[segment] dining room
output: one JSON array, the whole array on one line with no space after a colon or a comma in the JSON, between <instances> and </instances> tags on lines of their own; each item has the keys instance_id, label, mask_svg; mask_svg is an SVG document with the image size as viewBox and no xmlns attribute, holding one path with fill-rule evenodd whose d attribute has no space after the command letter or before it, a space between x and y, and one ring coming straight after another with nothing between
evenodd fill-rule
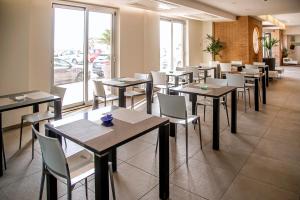
<instances>
[{"instance_id":1,"label":"dining room","mask_svg":"<svg viewBox=\"0 0 300 200\"><path fill-rule=\"evenodd\" d=\"M60 199L133 200L171 199L175 200L234 199L292 199L299 200L300 196L300 105L300 67L286 61L298 58L300 23L296 19L300 12L300 3L296 0L281 1L277 0L234 1L178 0L78 0L74 1L56 0L0 0L0 61L0 200Z\"/></svg>"}]
</instances>

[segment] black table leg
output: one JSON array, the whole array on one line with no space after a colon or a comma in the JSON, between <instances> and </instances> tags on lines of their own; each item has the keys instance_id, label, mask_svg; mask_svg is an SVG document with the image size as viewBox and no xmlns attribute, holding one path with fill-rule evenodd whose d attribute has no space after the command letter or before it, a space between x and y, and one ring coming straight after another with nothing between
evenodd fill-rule
<instances>
[{"instance_id":1,"label":"black table leg","mask_svg":"<svg viewBox=\"0 0 300 200\"><path fill-rule=\"evenodd\" d=\"M62 117L62 103L61 99L57 99L59 100L54 101L54 119L57 120L61 119Z\"/></svg>"},{"instance_id":2,"label":"black table leg","mask_svg":"<svg viewBox=\"0 0 300 200\"><path fill-rule=\"evenodd\" d=\"M270 66L266 67L265 71L266 75L266 85L268 88L269 84L269 67Z\"/></svg>"},{"instance_id":3,"label":"black table leg","mask_svg":"<svg viewBox=\"0 0 300 200\"><path fill-rule=\"evenodd\" d=\"M46 175L46 180L47 196L47 200L56 200L58 199L57 188L57 180L52 174L48 173ZM58 135L52 132L46 128L45 131L45 135L49 137L58 138L61 142L61 136Z\"/></svg>"},{"instance_id":4,"label":"black table leg","mask_svg":"<svg viewBox=\"0 0 300 200\"><path fill-rule=\"evenodd\" d=\"M204 70L204 83L206 83L206 79L208 75L208 71L206 70Z\"/></svg>"},{"instance_id":5,"label":"black table leg","mask_svg":"<svg viewBox=\"0 0 300 200\"><path fill-rule=\"evenodd\" d=\"M112 162L112 169L113 171L117 171L117 150L118 149L114 148L110 151L109 156L109 161Z\"/></svg>"},{"instance_id":6,"label":"black table leg","mask_svg":"<svg viewBox=\"0 0 300 200\"><path fill-rule=\"evenodd\" d=\"M95 110L93 109L98 109L99 107L99 101L97 96L93 96L93 108L91 109Z\"/></svg>"},{"instance_id":7,"label":"black table leg","mask_svg":"<svg viewBox=\"0 0 300 200\"><path fill-rule=\"evenodd\" d=\"M126 88L122 87L119 87L119 107L125 107L126 109L126 103L125 92Z\"/></svg>"},{"instance_id":8,"label":"black table leg","mask_svg":"<svg viewBox=\"0 0 300 200\"><path fill-rule=\"evenodd\" d=\"M33 107L33 113L35 113L39 112L39 104L34 104ZM36 123L33 125L36 130L39 131L39 123ZM34 135L35 135L33 131L32 129L33 136Z\"/></svg>"},{"instance_id":9,"label":"black table leg","mask_svg":"<svg viewBox=\"0 0 300 200\"><path fill-rule=\"evenodd\" d=\"M265 74L262 78L262 94L263 104L266 104L266 76Z\"/></svg>"},{"instance_id":10,"label":"black table leg","mask_svg":"<svg viewBox=\"0 0 300 200\"><path fill-rule=\"evenodd\" d=\"M219 150L219 143L220 127L220 99L218 98L213 98L213 149L215 150Z\"/></svg>"},{"instance_id":11,"label":"black table leg","mask_svg":"<svg viewBox=\"0 0 300 200\"><path fill-rule=\"evenodd\" d=\"M189 73L189 83L193 83L193 73L191 73L193 72ZM192 97L193 96L189 95L189 101L192 101Z\"/></svg>"},{"instance_id":12,"label":"black table leg","mask_svg":"<svg viewBox=\"0 0 300 200\"><path fill-rule=\"evenodd\" d=\"M95 168L95 200L109 200L109 183L108 164L109 159L107 154L101 156L97 155L94 156Z\"/></svg>"},{"instance_id":13,"label":"black table leg","mask_svg":"<svg viewBox=\"0 0 300 200\"><path fill-rule=\"evenodd\" d=\"M255 111L259 111L259 79L257 78L255 78L255 89L254 93L255 107Z\"/></svg>"},{"instance_id":14,"label":"black table leg","mask_svg":"<svg viewBox=\"0 0 300 200\"><path fill-rule=\"evenodd\" d=\"M3 176L3 169L4 171L3 166L4 168L3 163L3 152L4 154L3 149L3 136L2 121L2 112L0 112L0 177Z\"/></svg>"},{"instance_id":15,"label":"black table leg","mask_svg":"<svg viewBox=\"0 0 300 200\"><path fill-rule=\"evenodd\" d=\"M160 126L159 129L159 195L160 199L165 200L169 199L169 124L165 124L167 125Z\"/></svg>"},{"instance_id":16,"label":"black table leg","mask_svg":"<svg viewBox=\"0 0 300 200\"><path fill-rule=\"evenodd\" d=\"M212 69L214 70L214 77L216 80L217 76L217 69L216 68Z\"/></svg>"},{"instance_id":17,"label":"black table leg","mask_svg":"<svg viewBox=\"0 0 300 200\"><path fill-rule=\"evenodd\" d=\"M231 133L236 133L237 131L237 90L233 90L231 93Z\"/></svg>"},{"instance_id":18,"label":"black table leg","mask_svg":"<svg viewBox=\"0 0 300 200\"><path fill-rule=\"evenodd\" d=\"M148 114L152 114L152 80L151 82L147 82L146 87L146 96L147 108L147 112Z\"/></svg>"},{"instance_id":19,"label":"black table leg","mask_svg":"<svg viewBox=\"0 0 300 200\"><path fill-rule=\"evenodd\" d=\"M192 100L191 98L192 102L191 100L192 104L192 115L197 115L196 110L197 96L198 95L192 94L191 93Z\"/></svg>"},{"instance_id":20,"label":"black table leg","mask_svg":"<svg viewBox=\"0 0 300 200\"><path fill-rule=\"evenodd\" d=\"M179 86L179 76L174 76L175 81L174 79L174 81L175 87Z\"/></svg>"},{"instance_id":21,"label":"black table leg","mask_svg":"<svg viewBox=\"0 0 300 200\"><path fill-rule=\"evenodd\" d=\"M175 137L176 131L176 124L172 123L170 123L170 137Z\"/></svg>"}]
</instances>

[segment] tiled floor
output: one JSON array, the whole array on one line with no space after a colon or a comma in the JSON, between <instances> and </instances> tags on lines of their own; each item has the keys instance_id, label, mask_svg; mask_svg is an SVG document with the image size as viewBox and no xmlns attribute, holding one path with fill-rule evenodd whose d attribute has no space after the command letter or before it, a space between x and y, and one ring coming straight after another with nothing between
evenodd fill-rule
<instances>
[{"instance_id":1,"label":"tiled floor","mask_svg":"<svg viewBox=\"0 0 300 200\"><path fill-rule=\"evenodd\" d=\"M170 139L170 194L172 200L183 200L187 199L196 200L210 199L237 200L253 199L272 200L300 199L300 88L300 68L288 67L285 71L283 79L272 81L268 90L267 105L262 107L260 112L255 112L253 104L251 109L244 113L242 100L239 101L238 112L238 133L233 136L227 126L226 117L223 109L221 109L221 134L220 151L212 151L211 146L211 123L212 111L208 109L206 122L202 122L202 132L205 146L201 152L200 148L198 134L194 132L193 127L189 128L189 165L185 164L185 144L184 129L180 126L176 144L174 139ZM118 200L133 200L137 199L148 200L158 199L158 160L155 154L156 132L154 131L118 149L118 172L114 173L114 178ZM19 129L5 133L5 145L8 158L8 169L0 180L0 200L27 200L37 199L41 172L41 156L38 143L35 147L35 159L31 161L30 134L29 126L27 127L22 150L17 152ZM85 199L83 184L79 184L73 192L73 199L80 200ZM59 199L66 199L66 191L65 186L62 182L59 186ZM93 176L89 180L89 199L94 199L94 192ZM155 114L158 114L157 100L153 105ZM198 113L203 117L201 108ZM70 145L67 149L75 149ZM145 109L143 105L138 109Z\"/></svg>"}]
</instances>

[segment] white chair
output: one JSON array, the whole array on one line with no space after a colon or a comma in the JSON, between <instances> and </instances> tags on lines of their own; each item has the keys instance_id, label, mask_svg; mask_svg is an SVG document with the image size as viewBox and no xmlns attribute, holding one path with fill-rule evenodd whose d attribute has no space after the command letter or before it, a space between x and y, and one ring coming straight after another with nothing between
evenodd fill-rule
<instances>
[{"instance_id":1,"label":"white chair","mask_svg":"<svg viewBox=\"0 0 300 200\"><path fill-rule=\"evenodd\" d=\"M49 120L54 119L54 102L50 102L52 103L48 103L47 110L46 112L39 112L31 114L23 115L21 118L20 130L19 149L20 150L22 145L22 141L23 129L24 123L29 122L27 123L34 124L35 124L45 120ZM66 88L65 88L54 86L53 88L52 86L50 93L53 95L58 96L61 98L61 102L63 102L64 96L65 96ZM32 160L34 157L34 135L32 135ZM65 143L66 145L66 141L65 139Z\"/></svg>"},{"instance_id":2,"label":"white chair","mask_svg":"<svg viewBox=\"0 0 300 200\"><path fill-rule=\"evenodd\" d=\"M203 97L205 98L198 99L197 104L196 110L199 105L205 106L204 107L204 120L205 122L206 111L206 107L209 106L213 106L213 103L211 98L209 98ZM220 86L227 86L227 79L219 79L207 78L206 80L206 84L208 84ZM222 100L219 102L223 105L226 112L227 119L228 125L229 127L230 125L228 112L227 101L227 96L224 96ZM197 111L196 112L197 114Z\"/></svg>"},{"instance_id":3,"label":"white chair","mask_svg":"<svg viewBox=\"0 0 300 200\"><path fill-rule=\"evenodd\" d=\"M104 100L104 107L105 105L106 107L107 101L111 101L113 106L113 101L119 99L119 97L111 93L107 93L103 84L101 80L93 80L94 88L94 96L95 100L96 98L101 100L103 102Z\"/></svg>"},{"instance_id":4,"label":"white chair","mask_svg":"<svg viewBox=\"0 0 300 200\"><path fill-rule=\"evenodd\" d=\"M253 62L253 65L260 66L265 66L265 62Z\"/></svg>"},{"instance_id":5,"label":"white chair","mask_svg":"<svg viewBox=\"0 0 300 200\"><path fill-rule=\"evenodd\" d=\"M125 96L128 97L130 97L131 101L131 109L134 109L134 97L143 95L144 93L145 95L145 89L146 91L145 84L142 84L132 87L132 90L128 91L125 92ZM134 78L139 79L143 79L147 80L149 78L149 74L135 73L134 76Z\"/></svg>"},{"instance_id":6,"label":"white chair","mask_svg":"<svg viewBox=\"0 0 300 200\"><path fill-rule=\"evenodd\" d=\"M83 180L85 181L85 188L86 200L88 196L87 178L94 174L94 155L85 149L81 151L66 158L60 143L57 138L52 138L41 135L32 125L32 128L37 137L40 144L42 155L43 164L42 171L41 183L40 187L39 200L41 200L43 195L43 191L45 176L47 173L52 175L60 181L67 183L67 199L70 200L72 199L72 191L77 183ZM109 165L109 171L112 191L114 200L115 198L114 184L112 176L112 167L110 162Z\"/></svg>"},{"instance_id":7,"label":"white chair","mask_svg":"<svg viewBox=\"0 0 300 200\"><path fill-rule=\"evenodd\" d=\"M226 74L226 75L228 82L228 86L232 86L237 87L237 91L239 93L237 94L242 93L244 98L244 103L245 113L247 108L246 106L247 102L246 101L246 94L248 91L249 103L249 107L251 107L250 100L250 91L249 87L247 87L245 83L245 79L244 75L240 74Z\"/></svg>"},{"instance_id":8,"label":"white chair","mask_svg":"<svg viewBox=\"0 0 300 200\"><path fill-rule=\"evenodd\" d=\"M251 65L250 65L244 69L243 68L243 72L247 74L258 74L260 71L258 67L259 66ZM250 88L254 88L255 86L254 81L256 81L252 78L245 78L246 83L245 84L246 87ZM260 79L259 78L259 83L258 92L260 101L262 100L261 97L260 91L261 85L262 84ZM250 66L250 68L248 67Z\"/></svg>"},{"instance_id":9,"label":"white chair","mask_svg":"<svg viewBox=\"0 0 300 200\"><path fill-rule=\"evenodd\" d=\"M231 68L231 63L220 63L221 79L226 74L232 71Z\"/></svg>"},{"instance_id":10,"label":"white chair","mask_svg":"<svg viewBox=\"0 0 300 200\"><path fill-rule=\"evenodd\" d=\"M252 64L254 65L249 64L245 64L245 69L258 69L258 66L260 65L256 65Z\"/></svg>"},{"instance_id":11,"label":"white chair","mask_svg":"<svg viewBox=\"0 0 300 200\"><path fill-rule=\"evenodd\" d=\"M152 79L153 83L153 87L157 88L163 91L167 92L168 86L169 88L168 80L167 76L165 72L155 71L151 71Z\"/></svg>"},{"instance_id":12,"label":"white chair","mask_svg":"<svg viewBox=\"0 0 300 200\"><path fill-rule=\"evenodd\" d=\"M198 122L199 134L201 150L202 148L201 128L200 121L200 117L195 115L187 115L186 105L185 98L184 96L178 96L174 95L174 96L170 95L166 95L161 93L158 93L158 97L160 108L160 116L163 117L161 116L167 117L170 121L171 123L184 125L185 127L186 141L186 163L188 163L188 123L196 121ZM156 153L157 151L158 144L158 140L157 138L156 149ZM194 130L195 128L195 123L194 125ZM176 137L176 133L175 133L175 139Z\"/></svg>"},{"instance_id":13,"label":"white chair","mask_svg":"<svg viewBox=\"0 0 300 200\"><path fill-rule=\"evenodd\" d=\"M193 74L193 82L199 82L203 79L205 78L201 76L200 75L199 70L197 66L188 66L184 69L186 69L186 71L194 73Z\"/></svg>"}]
</instances>

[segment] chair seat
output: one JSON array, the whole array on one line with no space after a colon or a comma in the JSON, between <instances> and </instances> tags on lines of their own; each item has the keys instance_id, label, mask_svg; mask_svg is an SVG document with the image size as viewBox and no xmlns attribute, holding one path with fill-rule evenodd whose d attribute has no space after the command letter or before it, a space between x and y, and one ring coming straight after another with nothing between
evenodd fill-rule
<instances>
[{"instance_id":1,"label":"chair seat","mask_svg":"<svg viewBox=\"0 0 300 200\"><path fill-rule=\"evenodd\" d=\"M120 98L116 95L112 94L108 94L107 96L106 94L106 100L108 101L117 100ZM100 98L102 100L104 100L104 97L97 97Z\"/></svg>"},{"instance_id":2,"label":"chair seat","mask_svg":"<svg viewBox=\"0 0 300 200\"><path fill-rule=\"evenodd\" d=\"M45 120L54 119L54 113L53 113L49 111L48 112L38 113L40 112L36 113L25 115L22 116L22 120L32 123L40 122L41 121Z\"/></svg>"},{"instance_id":3,"label":"chair seat","mask_svg":"<svg viewBox=\"0 0 300 200\"><path fill-rule=\"evenodd\" d=\"M212 98L201 98L203 99L199 99L197 102L197 106L198 105L213 106L213 103ZM224 104L224 101L222 100L221 99L220 104Z\"/></svg>"},{"instance_id":4,"label":"chair seat","mask_svg":"<svg viewBox=\"0 0 300 200\"><path fill-rule=\"evenodd\" d=\"M278 76L278 71L269 71L269 77L272 78L277 78Z\"/></svg>"},{"instance_id":5,"label":"chair seat","mask_svg":"<svg viewBox=\"0 0 300 200\"><path fill-rule=\"evenodd\" d=\"M132 91L127 91L125 92L125 96L130 97L138 96L141 95L145 94L134 90L130 90Z\"/></svg>"},{"instance_id":6,"label":"chair seat","mask_svg":"<svg viewBox=\"0 0 300 200\"><path fill-rule=\"evenodd\" d=\"M245 86L248 87L254 87L256 85L253 83L245 83Z\"/></svg>"},{"instance_id":7,"label":"chair seat","mask_svg":"<svg viewBox=\"0 0 300 200\"><path fill-rule=\"evenodd\" d=\"M242 88L240 87L238 87L237 90L237 92L244 92L244 90L243 86ZM246 87L245 89L248 90L249 90L249 87Z\"/></svg>"},{"instance_id":8,"label":"chair seat","mask_svg":"<svg viewBox=\"0 0 300 200\"><path fill-rule=\"evenodd\" d=\"M166 89L169 88L165 85L154 85L155 88L162 89Z\"/></svg>"},{"instance_id":9,"label":"chair seat","mask_svg":"<svg viewBox=\"0 0 300 200\"><path fill-rule=\"evenodd\" d=\"M93 174L94 174L94 158L93 154L86 150L83 150L66 158L69 166L71 179L71 183L72 185L77 183L82 180L88 177Z\"/></svg>"},{"instance_id":10,"label":"chair seat","mask_svg":"<svg viewBox=\"0 0 300 200\"><path fill-rule=\"evenodd\" d=\"M179 119L171 117L165 117L168 118L171 123L180 124L181 124L185 125L186 121L185 123L185 119ZM199 116L193 115L188 115L187 118L187 123L189 123L199 118Z\"/></svg>"}]
</instances>

